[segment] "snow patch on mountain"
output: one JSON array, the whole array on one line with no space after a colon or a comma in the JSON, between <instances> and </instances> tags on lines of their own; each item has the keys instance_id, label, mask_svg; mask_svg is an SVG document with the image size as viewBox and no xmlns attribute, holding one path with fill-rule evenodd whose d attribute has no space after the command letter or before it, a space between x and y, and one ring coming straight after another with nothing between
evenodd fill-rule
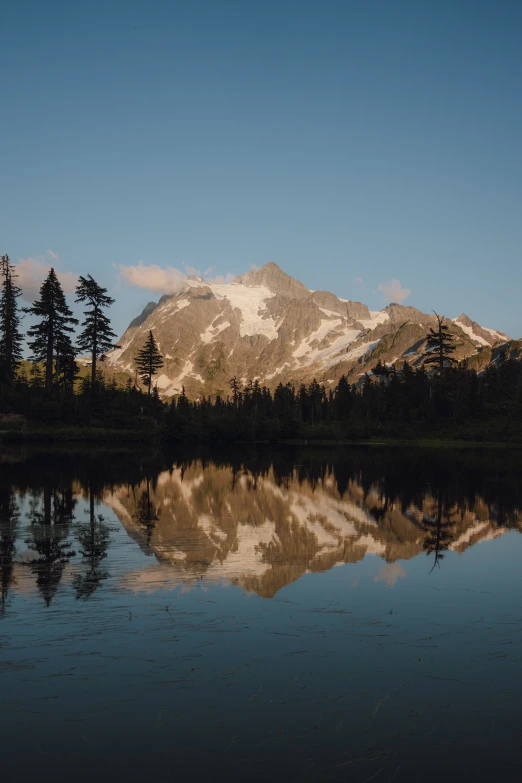
<instances>
[{"instance_id":1,"label":"snow patch on mountain","mask_svg":"<svg viewBox=\"0 0 522 783\"><path fill-rule=\"evenodd\" d=\"M217 319L214 319L211 325L207 328L205 332L200 334L200 338L202 342L206 344L211 342L218 337L220 333L230 326L230 321L225 321L217 326L215 328L213 325Z\"/></svg>"},{"instance_id":2,"label":"snow patch on mountain","mask_svg":"<svg viewBox=\"0 0 522 783\"><path fill-rule=\"evenodd\" d=\"M473 331L473 327L464 324L458 319L453 319L454 323L456 323L460 329L468 335L473 341L478 343L484 346L490 346L490 343L482 337L478 335Z\"/></svg>"},{"instance_id":3,"label":"snow patch on mountain","mask_svg":"<svg viewBox=\"0 0 522 783\"><path fill-rule=\"evenodd\" d=\"M372 330L378 326L378 325L387 323L390 319L389 314L383 311L370 311L371 319L358 319L358 323L359 323L365 328L363 329Z\"/></svg>"},{"instance_id":4,"label":"snow patch on mountain","mask_svg":"<svg viewBox=\"0 0 522 783\"><path fill-rule=\"evenodd\" d=\"M313 343L323 340L328 334L343 323L342 319L331 320L330 318L326 320L322 320L319 327L307 337L303 339L298 347L294 350L293 354L294 358L300 358L306 356L308 353L308 358L310 358Z\"/></svg>"},{"instance_id":5,"label":"snow patch on mountain","mask_svg":"<svg viewBox=\"0 0 522 783\"><path fill-rule=\"evenodd\" d=\"M320 363L326 368L337 362L341 358L345 359L348 354L343 353L350 344L354 342L361 332L350 327L345 327L342 331L327 347L322 349L318 348L313 349L307 358L309 364L316 363Z\"/></svg>"},{"instance_id":6,"label":"snow patch on mountain","mask_svg":"<svg viewBox=\"0 0 522 783\"><path fill-rule=\"evenodd\" d=\"M233 309L239 309L241 313L240 336L250 336L258 334L265 335L270 341L278 337L275 319L263 315L264 306L268 299L276 295L264 286L250 286L234 283L220 285L212 285L208 286L218 299L228 299Z\"/></svg>"}]
</instances>

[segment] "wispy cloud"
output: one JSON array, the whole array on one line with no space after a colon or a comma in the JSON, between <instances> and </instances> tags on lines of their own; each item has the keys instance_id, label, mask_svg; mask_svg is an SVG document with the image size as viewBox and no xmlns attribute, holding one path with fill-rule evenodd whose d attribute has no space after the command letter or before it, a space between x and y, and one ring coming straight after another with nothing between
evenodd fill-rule
<instances>
[{"instance_id":1,"label":"wispy cloud","mask_svg":"<svg viewBox=\"0 0 522 783\"><path fill-rule=\"evenodd\" d=\"M40 287L51 268L51 265L44 255L35 257L21 258L14 264L17 277L17 284L22 289L23 297L26 301L32 301L37 297ZM65 293L73 293L78 281L78 275L74 273L60 270L55 267L55 270Z\"/></svg>"},{"instance_id":2,"label":"wispy cloud","mask_svg":"<svg viewBox=\"0 0 522 783\"><path fill-rule=\"evenodd\" d=\"M145 289L157 294L174 294L180 291L185 287L188 277L198 277L208 283L225 284L234 278L232 274L211 276L213 270L209 268L203 272L189 265L184 265L183 271L174 266L162 267L155 264L148 265L140 261L135 265L115 265L121 277L130 285Z\"/></svg>"},{"instance_id":3,"label":"wispy cloud","mask_svg":"<svg viewBox=\"0 0 522 783\"><path fill-rule=\"evenodd\" d=\"M391 302L401 303L411 294L411 290L407 288L403 288L399 280L393 279L386 283L379 283L378 288Z\"/></svg>"},{"instance_id":4,"label":"wispy cloud","mask_svg":"<svg viewBox=\"0 0 522 783\"><path fill-rule=\"evenodd\" d=\"M355 276L355 281L360 284L364 283L363 282L363 279L361 277L357 276L356 278Z\"/></svg>"},{"instance_id":5,"label":"wispy cloud","mask_svg":"<svg viewBox=\"0 0 522 783\"><path fill-rule=\"evenodd\" d=\"M46 252L46 256L47 255L54 260L59 260L59 255L52 250L50 249L49 248Z\"/></svg>"}]
</instances>

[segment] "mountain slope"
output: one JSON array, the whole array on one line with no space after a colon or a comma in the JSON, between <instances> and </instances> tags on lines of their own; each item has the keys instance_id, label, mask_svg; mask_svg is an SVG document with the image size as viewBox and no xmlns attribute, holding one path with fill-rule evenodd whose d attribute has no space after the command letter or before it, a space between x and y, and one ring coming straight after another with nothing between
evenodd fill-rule
<instances>
[{"instance_id":1,"label":"mountain slope","mask_svg":"<svg viewBox=\"0 0 522 783\"><path fill-rule=\"evenodd\" d=\"M178 394L184 386L190 396L227 391L230 378L236 375L244 383L255 379L274 388L280 382L309 382L315 377L318 381L332 385L344 374L354 383L379 360L390 365L406 361L415 366L422 361L428 327L436 324L435 316L425 314L415 308L392 303L381 311L371 312L363 303L344 300L327 291L310 291L303 284L286 274L275 263L269 263L260 269L252 270L227 284L213 284L196 277L189 278L183 290L171 296L163 296L157 305L149 303L140 316L134 319L119 342L122 347L108 354L109 364L115 369L134 372L134 356L144 343L148 331L152 330L165 360L165 366L155 381L164 397ZM473 356L482 350L509 340L507 336L492 329L484 328L464 315L450 322L450 328L457 338L456 359Z\"/></svg>"}]
</instances>

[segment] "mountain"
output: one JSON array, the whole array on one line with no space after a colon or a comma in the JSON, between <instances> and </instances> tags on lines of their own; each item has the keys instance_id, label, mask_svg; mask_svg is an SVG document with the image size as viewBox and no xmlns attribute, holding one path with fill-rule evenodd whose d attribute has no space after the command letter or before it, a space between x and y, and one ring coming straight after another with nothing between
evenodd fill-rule
<instances>
[{"instance_id":1,"label":"mountain","mask_svg":"<svg viewBox=\"0 0 522 783\"><path fill-rule=\"evenodd\" d=\"M134 373L134 356L143 345L148 331L152 330L165 361L165 366L156 380L160 393L167 397L179 393L184 386L190 396L228 391L230 379L235 376L244 383L255 379L273 388L280 382L309 382L314 378L328 386L333 386L344 373L350 382L355 383L379 361L391 366L406 361L415 366L422 362L428 326L436 326L436 318L413 307L392 303L380 311L371 311L361 302L342 299L327 291L312 291L280 269L275 263L268 263L260 269L254 269L226 284L214 284L197 277L188 278L183 289L176 294L163 296L157 304L149 303L140 315L133 320L119 342L121 347L109 353L107 358L112 369ZM457 340L456 359L474 356L510 340L505 334L481 326L464 314L448 323Z\"/></svg>"}]
</instances>

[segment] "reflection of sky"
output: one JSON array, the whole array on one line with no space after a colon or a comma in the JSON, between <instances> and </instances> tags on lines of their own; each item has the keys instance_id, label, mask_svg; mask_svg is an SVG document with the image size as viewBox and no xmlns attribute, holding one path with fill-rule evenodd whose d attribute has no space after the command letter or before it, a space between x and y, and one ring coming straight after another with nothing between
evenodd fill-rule
<instances>
[{"instance_id":1,"label":"reflection of sky","mask_svg":"<svg viewBox=\"0 0 522 783\"><path fill-rule=\"evenodd\" d=\"M176 570L146 555L108 509L100 506L112 533L105 565L111 576L90 601L75 601L68 574L48 609L36 593L15 595L0 625L2 643L0 665L0 725L4 770L16 769L20 780L37 774L45 752L48 763L82 781L92 778L95 763L132 783L145 775L168 780L164 770L175 771L178 779L213 779L223 767L245 780L245 758L260 766L271 780L288 779L287 766L299 772L315 761L326 779L370 744L378 750L352 777L360 783L382 768L388 781L399 766L408 781L436 745L444 747L443 761L464 779L478 779L485 759L501 753L504 764L514 756L513 725L520 725L522 696L520 617L522 613L522 537L515 532L470 548L461 555L447 551L440 567L432 571L433 557L424 554L388 565L376 555L319 573L306 573L268 600L238 588L199 580L176 585ZM75 510L79 522L88 521L87 503L81 498ZM423 780L430 780L431 767L439 773L443 758L436 753ZM461 768L463 748L467 748L465 773ZM68 569L82 567L78 555ZM488 717L495 714L495 735Z\"/></svg>"}]
</instances>

